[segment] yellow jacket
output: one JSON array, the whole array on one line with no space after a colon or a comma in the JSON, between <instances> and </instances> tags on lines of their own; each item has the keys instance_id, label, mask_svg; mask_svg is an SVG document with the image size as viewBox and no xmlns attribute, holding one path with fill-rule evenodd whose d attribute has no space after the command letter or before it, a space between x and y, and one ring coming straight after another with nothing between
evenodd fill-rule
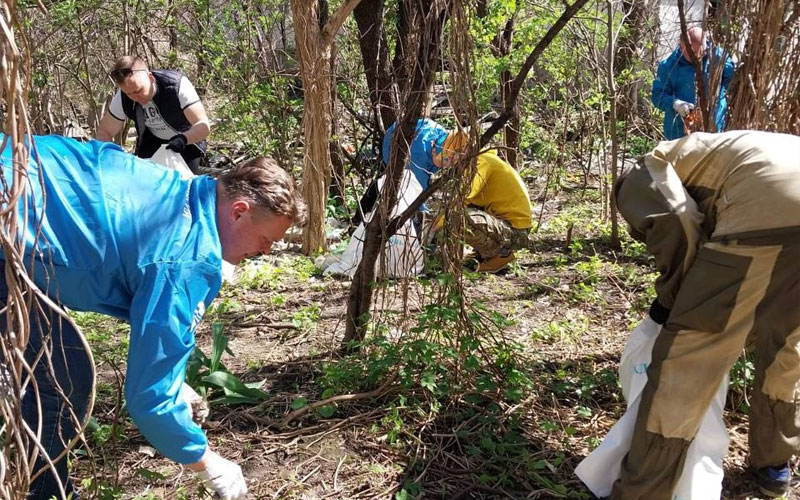
<instances>
[{"instance_id":1,"label":"yellow jacket","mask_svg":"<svg viewBox=\"0 0 800 500\"><path fill-rule=\"evenodd\" d=\"M524 182L516 170L498 156L494 150L490 150L479 155L477 159L477 172L473 180L469 195L466 200L466 204L478 207L488 213L506 221L515 229L529 229L531 225L531 208L528 192Z\"/></svg>"}]
</instances>

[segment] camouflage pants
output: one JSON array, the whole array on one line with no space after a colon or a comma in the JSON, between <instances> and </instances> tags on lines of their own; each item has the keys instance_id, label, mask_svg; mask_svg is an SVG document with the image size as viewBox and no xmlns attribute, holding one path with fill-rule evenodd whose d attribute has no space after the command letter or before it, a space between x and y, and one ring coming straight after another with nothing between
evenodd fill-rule
<instances>
[{"instance_id":1,"label":"camouflage pants","mask_svg":"<svg viewBox=\"0 0 800 500\"><path fill-rule=\"evenodd\" d=\"M467 211L465 240L479 255L483 260L496 256L503 250L512 251L528 247L528 229L515 229L506 221L474 207L469 207Z\"/></svg>"}]
</instances>

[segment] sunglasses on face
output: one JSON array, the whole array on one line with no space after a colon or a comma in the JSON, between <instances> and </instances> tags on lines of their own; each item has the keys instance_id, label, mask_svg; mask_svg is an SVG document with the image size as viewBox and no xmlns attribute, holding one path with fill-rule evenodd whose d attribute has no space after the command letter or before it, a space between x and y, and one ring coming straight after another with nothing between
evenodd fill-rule
<instances>
[{"instance_id":1,"label":"sunglasses on face","mask_svg":"<svg viewBox=\"0 0 800 500\"><path fill-rule=\"evenodd\" d=\"M144 69L140 69L122 68L118 69L112 70L109 74L112 80L117 84L121 83L135 72L146 72L150 70Z\"/></svg>"}]
</instances>

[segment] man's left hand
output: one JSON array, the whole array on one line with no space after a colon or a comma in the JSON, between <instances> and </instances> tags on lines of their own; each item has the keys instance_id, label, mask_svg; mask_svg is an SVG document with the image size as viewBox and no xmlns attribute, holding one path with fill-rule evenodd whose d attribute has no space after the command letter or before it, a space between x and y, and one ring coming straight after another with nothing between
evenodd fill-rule
<instances>
[{"instance_id":1,"label":"man's left hand","mask_svg":"<svg viewBox=\"0 0 800 500\"><path fill-rule=\"evenodd\" d=\"M182 153L185 149L187 144L187 137L183 134L177 134L170 139L167 145L167 149L169 149L178 153Z\"/></svg>"}]
</instances>

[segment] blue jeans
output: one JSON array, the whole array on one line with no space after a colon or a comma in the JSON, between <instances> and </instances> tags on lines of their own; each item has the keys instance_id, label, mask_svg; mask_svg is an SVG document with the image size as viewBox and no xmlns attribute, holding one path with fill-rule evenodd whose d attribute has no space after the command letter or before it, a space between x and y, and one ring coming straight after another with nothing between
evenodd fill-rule
<instances>
[{"instance_id":1,"label":"blue jeans","mask_svg":"<svg viewBox=\"0 0 800 500\"><path fill-rule=\"evenodd\" d=\"M76 427L70 413L67 401L63 399L61 393L66 396L79 423L84 419L92 389L92 374L90 362L77 331L42 303L43 312L34 310L30 314L31 329L29 342L25 351L25 359L31 365L43 347L47 346L51 354L52 371L44 355L34 367L34 374L38 388L42 417L41 443L51 459L55 459L76 435ZM45 471L30 485L28 500L49 500L54 497L61 499L56 479L46 462L39 456L33 470L37 471L44 467ZM23 398L22 417L35 434L39 424L39 413L34 390L30 382ZM72 499L78 499L68 475L66 455L54 464L67 495L72 494ZM6 305L8 294L5 278L4 261L0 259L0 304ZM0 328L6 328L4 319L0 324Z\"/></svg>"}]
</instances>

